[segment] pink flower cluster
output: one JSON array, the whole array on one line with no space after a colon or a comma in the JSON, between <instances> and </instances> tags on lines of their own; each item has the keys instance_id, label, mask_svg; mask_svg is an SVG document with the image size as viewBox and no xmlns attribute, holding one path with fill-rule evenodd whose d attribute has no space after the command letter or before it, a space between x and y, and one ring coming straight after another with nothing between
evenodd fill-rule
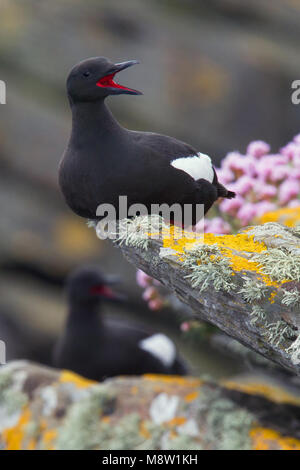
<instances>
[{"instance_id":1,"label":"pink flower cluster","mask_svg":"<svg viewBox=\"0 0 300 470\"><path fill-rule=\"evenodd\" d=\"M245 155L238 152L231 152L221 161L221 168L217 169L219 181L229 189L236 192L237 196L232 200L224 199L218 207L219 214L216 218L206 220L205 231L215 233L229 233L238 228L254 223L255 218L260 217L265 213L281 207L294 207L300 205L300 134L276 154L270 153L270 146L262 141L254 141L249 144Z\"/></svg>"},{"instance_id":2,"label":"pink flower cluster","mask_svg":"<svg viewBox=\"0 0 300 470\"><path fill-rule=\"evenodd\" d=\"M226 234L231 233L247 225L254 223L256 218L261 216L265 213L283 207L293 207L300 206L300 133L276 154L270 153L270 146L262 141L253 141L248 145L245 156L238 152L231 152L221 161L221 168L216 170L220 183L224 184L228 189L236 192L236 197L232 199L223 199L219 205L215 205L213 211L217 211L217 216L210 219L205 217L204 227L205 233ZM147 301L150 309L159 310L165 303L163 296L157 289L159 283L146 274L139 270L137 274L137 284L144 288L143 298ZM183 322L180 329L185 332L190 330L190 322Z\"/></svg>"},{"instance_id":3,"label":"pink flower cluster","mask_svg":"<svg viewBox=\"0 0 300 470\"><path fill-rule=\"evenodd\" d=\"M158 287L161 285L160 282L154 279L141 270L139 269L136 274L136 280L138 285L144 289L142 297L148 304L149 309L154 311L159 310L165 305L165 301L159 292Z\"/></svg>"}]
</instances>

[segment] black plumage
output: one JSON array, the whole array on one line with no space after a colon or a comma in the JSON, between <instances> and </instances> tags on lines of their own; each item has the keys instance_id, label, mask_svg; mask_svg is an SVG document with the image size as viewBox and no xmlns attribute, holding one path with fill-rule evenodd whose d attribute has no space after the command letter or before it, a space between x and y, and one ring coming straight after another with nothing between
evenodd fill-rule
<instances>
[{"instance_id":1,"label":"black plumage","mask_svg":"<svg viewBox=\"0 0 300 470\"><path fill-rule=\"evenodd\" d=\"M122 301L122 297L114 293L109 286L112 281L95 267L85 267L74 272L68 280L67 287L69 310L65 328L54 349L53 361L55 366L60 368L69 369L90 379L99 381L111 376L122 375L138 375L149 373L184 375L187 370L185 364L176 352L176 348L170 339L160 333L149 332L128 322L124 319L111 320L98 314L103 301Z\"/></svg>"},{"instance_id":2,"label":"black plumage","mask_svg":"<svg viewBox=\"0 0 300 470\"><path fill-rule=\"evenodd\" d=\"M96 219L96 209L101 204L112 204L116 209L118 218L119 196L128 196L128 206L138 203L144 204L150 213L152 204L185 204L204 204L205 214L219 197L232 198L235 194L225 188L218 182L216 173L208 156L199 153L190 145L171 137L149 132L139 132L126 129L118 123L106 105L105 98L110 95L123 94L141 94L138 91L116 84L113 79L116 73L136 63L132 61L116 64L102 57L85 60L74 67L69 74L67 82L67 90L72 112L72 130L70 139L59 168L59 183L68 205L77 214L85 218ZM192 224L198 221L194 210Z\"/></svg>"}]
</instances>

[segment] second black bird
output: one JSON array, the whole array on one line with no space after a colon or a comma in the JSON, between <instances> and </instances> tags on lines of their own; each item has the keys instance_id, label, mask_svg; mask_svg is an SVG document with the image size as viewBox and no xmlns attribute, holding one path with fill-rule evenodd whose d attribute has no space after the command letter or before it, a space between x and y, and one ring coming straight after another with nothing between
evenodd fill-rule
<instances>
[{"instance_id":1,"label":"second black bird","mask_svg":"<svg viewBox=\"0 0 300 470\"><path fill-rule=\"evenodd\" d=\"M54 353L54 365L60 368L68 369L88 378L99 381L107 377L119 375L139 375L147 373L174 374L181 375L185 374L187 370L184 363L178 355L174 344L165 334L148 332L139 327L120 319L105 318L100 314L99 309L104 302L125 301L110 288L111 279L100 272L96 267L84 267L72 273L67 282L67 287L69 310L66 325L64 331L56 345Z\"/></svg>"}]
</instances>

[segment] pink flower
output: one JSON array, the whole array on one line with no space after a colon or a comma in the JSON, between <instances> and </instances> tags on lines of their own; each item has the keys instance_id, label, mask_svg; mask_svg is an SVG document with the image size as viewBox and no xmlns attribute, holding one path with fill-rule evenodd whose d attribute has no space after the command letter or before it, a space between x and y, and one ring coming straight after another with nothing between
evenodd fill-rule
<instances>
[{"instance_id":1,"label":"pink flower","mask_svg":"<svg viewBox=\"0 0 300 470\"><path fill-rule=\"evenodd\" d=\"M147 287L142 296L144 300L148 302L148 301L153 300L159 295L154 287Z\"/></svg>"},{"instance_id":2,"label":"pink flower","mask_svg":"<svg viewBox=\"0 0 300 470\"><path fill-rule=\"evenodd\" d=\"M298 144L300 144L300 134L298 134L294 137L293 141Z\"/></svg>"},{"instance_id":3,"label":"pink flower","mask_svg":"<svg viewBox=\"0 0 300 470\"><path fill-rule=\"evenodd\" d=\"M271 198L276 196L277 192L277 188L275 186L268 184L267 184L263 181L257 183L254 190L257 196L261 199Z\"/></svg>"},{"instance_id":4,"label":"pink flower","mask_svg":"<svg viewBox=\"0 0 300 470\"><path fill-rule=\"evenodd\" d=\"M254 157L249 155L246 156L241 154L238 152L231 152L221 161L221 170L225 169L234 172L239 172L251 176L255 174L255 169L256 161Z\"/></svg>"},{"instance_id":5,"label":"pink flower","mask_svg":"<svg viewBox=\"0 0 300 470\"><path fill-rule=\"evenodd\" d=\"M234 177L234 175L232 171L228 168L223 168L219 169L216 169L217 174L219 182L222 184L225 184L230 182L233 181Z\"/></svg>"},{"instance_id":6,"label":"pink flower","mask_svg":"<svg viewBox=\"0 0 300 470\"><path fill-rule=\"evenodd\" d=\"M261 216L267 212L273 211L276 209L276 205L275 204L268 201L263 201L256 204L256 217L260 217Z\"/></svg>"},{"instance_id":7,"label":"pink flower","mask_svg":"<svg viewBox=\"0 0 300 470\"><path fill-rule=\"evenodd\" d=\"M150 310L156 311L161 309L164 305L164 303L162 299L158 297L152 300L148 303Z\"/></svg>"},{"instance_id":8,"label":"pink flower","mask_svg":"<svg viewBox=\"0 0 300 470\"><path fill-rule=\"evenodd\" d=\"M207 233L222 234L226 234L231 232L231 228L229 224L220 217L214 217L214 218L209 220L209 219L205 221L205 232Z\"/></svg>"},{"instance_id":9,"label":"pink flower","mask_svg":"<svg viewBox=\"0 0 300 470\"><path fill-rule=\"evenodd\" d=\"M281 153L291 160L300 155L300 146L295 143L296 142L291 142L281 149ZM297 138L298 138L298 136L294 137Z\"/></svg>"},{"instance_id":10,"label":"pink flower","mask_svg":"<svg viewBox=\"0 0 300 470\"><path fill-rule=\"evenodd\" d=\"M256 158L259 158L269 153L270 151L270 147L266 142L258 140L259 141L254 141L249 144L247 148L247 154L252 156Z\"/></svg>"},{"instance_id":11,"label":"pink flower","mask_svg":"<svg viewBox=\"0 0 300 470\"><path fill-rule=\"evenodd\" d=\"M300 191L300 185L298 181L296 180L290 180L292 179L284 181L280 186L279 191L279 200L281 204L285 204L288 202L292 199L299 195Z\"/></svg>"},{"instance_id":12,"label":"pink flower","mask_svg":"<svg viewBox=\"0 0 300 470\"><path fill-rule=\"evenodd\" d=\"M229 152L226 157L222 160L221 164L221 168L224 169L235 170L239 168L240 162L243 158L243 154L242 156L239 152Z\"/></svg>"},{"instance_id":13,"label":"pink flower","mask_svg":"<svg viewBox=\"0 0 300 470\"><path fill-rule=\"evenodd\" d=\"M300 206L300 199L294 199L290 201L289 202L287 205L288 207L292 207L291 208Z\"/></svg>"},{"instance_id":14,"label":"pink flower","mask_svg":"<svg viewBox=\"0 0 300 470\"><path fill-rule=\"evenodd\" d=\"M186 332L190 330L190 323L188 322L184 322L180 325L180 329L182 332Z\"/></svg>"},{"instance_id":15,"label":"pink flower","mask_svg":"<svg viewBox=\"0 0 300 470\"><path fill-rule=\"evenodd\" d=\"M290 179L300 179L300 159L299 162L299 166L291 167L290 175Z\"/></svg>"},{"instance_id":16,"label":"pink flower","mask_svg":"<svg viewBox=\"0 0 300 470\"><path fill-rule=\"evenodd\" d=\"M248 175L249 176L254 176L256 172L255 168L256 164L256 163L255 159L251 156L244 156L241 160L237 168L237 170L242 172L243 173Z\"/></svg>"},{"instance_id":17,"label":"pink flower","mask_svg":"<svg viewBox=\"0 0 300 470\"><path fill-rule=\"evenodd\" d=\"M237 195L235 198L231 199L225 199L220 203L219 207L222 213L223 212L231 215L235 215L236 211L243 205L245 201L241 196Z\"/></svg>"},{"instance_id":18,"label":"pink flower","mask_svg":"<svg viewBox=\"0 0 300 470\"><path fill-rule=\"evenodd\" d=\"M278 165L280 166L276 166L272 167L270 175L270 180L273 182L277 182L281 181L289 176L290 172L291 172L291 168L285 165Z\"/></svg>"},{"instance_id":19,"label":"pink flower","mask_svg":"<svg viewBox=\"0 0 300 470\"><path fill-rule=\"evenodd\" d=\"M256 169L256 173L260 179L261 178L267 180L270 176L272 169L272 165L269 157L262 157L260 161L257 162Z\"/></svg>"},{"instance_id":20,"label":"pink flower","mask_svg":"<svg viewBox=\"0 0 300 470\"><path fill-rule=\"evenodd\" d=\"M136 281L137 283L140 287L145 288L150 285L153 280L151 277L141 270L139 269L136 274Z\"/></svg>"},{"instance_id":21,"label":"pink flower","mask_svg":"<svg viewBox=\"0 0 300 470\"><path fill-rule=\"evenodd\" d=\"M279 154L274 154L272 155L268 155L269 160L271 165L285 165L289 163L289 159L287 156Z\"/></svg>"},{"instance_id":22,"label":"pink flower","mask_svg":"<svg viewBox=\"0 0 300 470\"><path fill-rule=\"evenodd\" d=\"M246 175L239 177L234 187L236 193L241 195L245 195L247 193L252 190L255 184L255 180Z\"/></svg>"},{"instance_id":23,"label":"pink flower","mask_svg":"<svg viewBox=\"0 0 300 470\"><path fill-rule=\"evenodd\" d=\"M242 225L243 226L247 225L256 215L257 213L256 209L256 205L251 203L244 203L238 211L237 216L240 220Z\"/></svg>"},{"instance_id":24,"label":"pink flower","mask_svg":"<svg viewBox=\"0 0 300 470\"><path fill-rule=\"evenodd\" d=\"M293 162L294 168L298 168L296 169L300 168L300 155L295 155L293 159Z\"/></svg>"}]
</instances>

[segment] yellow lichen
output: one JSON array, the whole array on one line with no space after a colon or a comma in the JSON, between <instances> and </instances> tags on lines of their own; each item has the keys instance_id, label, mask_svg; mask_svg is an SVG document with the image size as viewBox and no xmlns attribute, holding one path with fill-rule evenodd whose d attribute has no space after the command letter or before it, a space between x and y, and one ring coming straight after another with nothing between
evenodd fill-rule
<instances>
[{"instance_id":1,"label":"yellow lichen","mask_svg":"<svg viewBox=\"0 0 300 470\"><path fill-rule=\"evenodd\" d=\"M269 212L262 215L258 220L259 223L262 224L270 222L278 222L283 224L289 227L295 227L300 221L300 205L299 207L289 208L284 208Z\"/></svg>"},{"instance_id":2,"label":"yellow lichen","mask_svg":"<svg viewBox=\"0 0 300 470\"><path fill-rule=\"evenodd\" d=\"M45 431L47 428L47 421L43 418L41 418L39 424L39 428L40 426L41 431Z\"/></svg>"},{"instance_id":3,"label":"yellow lichen","mask_svg":"<svg viewBox=\"0 0 300 470\"><path fill-rule=\"evenodd\" d=\"M4 440L6 444L6 450L22 450L22 443L25 436L25 429L27 425L31 418L31 412L28 406L26 405L23 410L16 425L10 428L5 429L2 435Z\"/></svg>"},{"instance_id":4,"label":"yellow lichen","mask_svg":"<svg viewBox=\"0 0 300 470\"><path fill-rule=\"evenodd\" d=\"M195 379L191 377L185 377L166 375L146 374L142 376L146 380L157 382L161 382L166 384L170 384L195 387L199 386L204 382L199 379Z\"/></svg>"},{"instance_id":5,"label":"yellow lichen","mask_svg":"<svg viewBox=\"0 0 300 470\"><path fill-rule=\"evenodd\" d=\"M272 384L249 382L251 383L241 383L230 380L228 381L223 381L222 383L226 388L246 393L252 395L256 395L263 396L272 401L276 403L296 405L296 406L300 406L300 396L298 397L291 394L282 388Z\"/></svg>"},{"instance_id":6,"label":"yellow lichen","mask_svg":"<svg viewBox=\"0 0 300 470\"><path fill-rule=\"evenodd\" d=\"M175 251L177 255L183 254L188 246L193 244L197 242L198 243L203 240L203 234L197 234L193 232L183 231L177 228L178 227L171 226L169 230L164 229L162 233L163 239L163 246L166 248L171 248Z\"/></svg>"},{"instance_id":7,"label":"yellow lichen","mask_svg":"<svg viewBox=\"0 0 300 470\"><path fill-rule=\"evenodd\" d=\"M221 236L208 233L204 235L204 243L210 245L217 244L220 248L223 247L227 249L234 250L241 252L259 253L266 250L266 247L264 243L255 241L253 236L248 236L247 234L223 235Z\"/></svg>"},{"instance_id":8,"label":"yellow lichen","mask_svg":"<svg viewBox=\"0 0 300 470\"><path fill-rule=\"evenodd\" d=\"M60 375L59 380L60 383L71 382L79 388L86 388L97 383L97 382L87 379L84 378L72 372L67 370L63 370Z\"/></svg>"},{"instance_id":9,"label":"yellow lichen","mask_svg":"<svg viewBox=\"0 0 300 470\"><path fill-rule=\"evenodd\" d=\"M297 438L283 436L278 432L268 428L256 427L250 430L250 434L253 444L253 450L270 450L274 449L283 450L300 450L300 440L296 439Z\"/></svg>"},{"instance_id":10,"label":"yellow lichen","mask_svg":"<svg viewBox=\"0 0 300 470\"><path fill-rule=\"evenodd\" d=\"M46 449L47 449L51 450L53 441L56 439L58 433L57 430L53 429L49 429L44 432L42 438L43 442L45 445Z\"/></svg>"},{"instance_id":11,"label":"yellow lichen","mask_svg":"<svg viewBox=\"0 0 300 470\"><path fill-rule=\"evenodd\" d=\"M270 303L274 303L275 301L274 297L278 294L276 293L278 292L274 291L270 294L269 299Z\"/></svg>"},{"instance_id":12,"label":"yellow lichen","mask_svg":"<svg viewBox=\"0 0 300 470\"><path fill-rule=\"evenodd\" d=\"M173 427L180 426L186 423L187 420L186 417L182 416L177 416L175 417L166 423L169 427Z\"/></svg>"},{"instance_id":13,"label":"yellow lichen","mask_svg":"<svg viewBox=\"0 0 300 470\"><path fill-rule=\"evenodd\" d=\"M108 416L104 416L101 418L101 422L104 423L109 423L111 420L112 419Z\"/></svg>"},{"instance_id":14,"label":"yellow lichen","mask_svg":"<svg viewBox=\"0 0 300 470\"><path fill-rule=\"evenodd\" d=\"M259 278L268 286L278 287L280 283L273 281L268 275L264 274L261 266L256 262L252 261L249 257L254 254L261 253L267 250L266 245L262 242L255 241L253 235L249 236L245 233L230 235L218 235L207 233L201 236L204 244L210 246L214 245L219 248L223 256L227 258L230 265L234 272L250 271L259 274ZM181 261L184 254L195 247L199 242L194 233L184 231L182 238L176 239L176 229L172 228L168 231L163 231L163 248L171 248Z\"/></svg>"},{"instance_id":15,"label":"yellow lichen","mask_svg":"<svg viewBox=\"0 0 300 470\"><path fill-rule=\"evenodd\" d=\"M171 439L171 440L176 438L177 436L178 438L178 434L173 430L171 430L169 434L169 439Z\"/></svg>"},{"instance_id":16,"label":"yellow lichen","mask_svg":"<svg viewBox=\"0 0 300 470\"><path fill-rule=\"evenodd\" d=\"M193 401L198 397L199 393L196 391L194 392L192 392L188 394L184 397L185 402L189 403Z\"/></svg>"},{"instance_id":17,"label":"yellow lichen","mask_svg":"<svg viewBox=\"0 0 300 470\"><path fill-rule=\"evenodd\" d=\"M27 446L27 450L35 450L36 448L36 439L34 439L32 438L29 442Z\"/></svg>"},{"instance_id":18,"label":"yellow lichen","mask_svg":"<svg viewBox=\"0 0 300 470\"><path fill-rule=\"evenodd\" d=\"M146 439L150 439L151 437L151 435L149 431L146 426L144 421L142 421L140 425L139 431L141 436L145 438Z\"/></svg>"}]
</instances>

